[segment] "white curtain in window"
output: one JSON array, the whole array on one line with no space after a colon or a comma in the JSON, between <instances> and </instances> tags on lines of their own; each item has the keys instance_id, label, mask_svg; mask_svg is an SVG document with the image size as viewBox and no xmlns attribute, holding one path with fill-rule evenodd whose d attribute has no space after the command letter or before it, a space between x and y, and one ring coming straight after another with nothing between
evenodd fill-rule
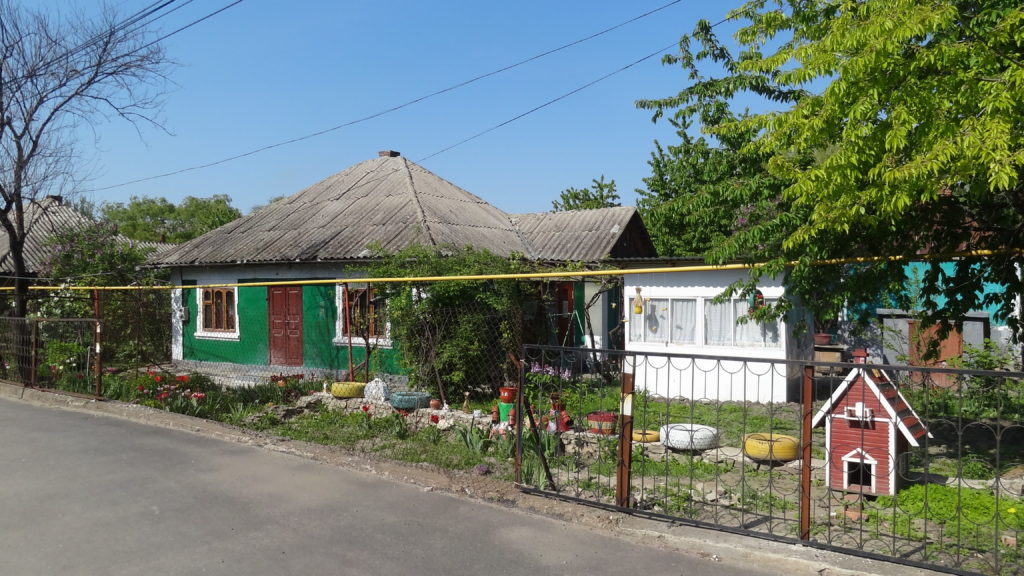
<instances>
[{"instance_id":1,"label":"white curtain in window","mask_svg":"<svg viewBox=\"0 0 1024 576\"><path fill-rule=\"evenodd\" d=\"M711 298L705 301L705 344L711 346L732 345L733 323L731 306L729 302L719 303L712 302Z\"/></svg>"},{"instance_id":2,"label":"white curtain in window","mask_svg":"<svg viewBox=\"0 0 1024 576\"><path fill-rule=\"evenodd\" d=\"M671 302L671 333L670 338L671 342L679 344L696 344L696 300L692 299L673 299Z\"/></svg>"},{"instance_id":3,"label":"white curtain in window","mask_svg":"<svg viewBox=\"0 0 1024 576\"><path fill-rule=\"evenodd\" d=\"M764 347L764 338L762 334L762 325L752 320L749 320L744 323L736 323L735 328L735 341L737 346L756 347ZM749 303L745 300L734 300L733 303L735 318L739 319L747 316L749 308Z\"/></svg>"},{"instance_id":4,"label":"white curtain in window","mask_svg":"<svg viewBox=\"0 0 1024 576\"><path fill-rule=\"evenodd\" d=\"M764 340L766 347L774 348L778 348L782 346L781 337L781 330L779 321L772 321L763 325ZM766 305L773 305L778 301L774 300L766 301Z\"/></svg>"},{"instance_id":5,"label":"white curtain in window","mask_svg":"<svg viewBox=\"0 0 1024 576\"><path fill-rule=\"evenodd\" d=\"M644 341L649 342L667 342L671 327L669 323L669 300L664 298L652 298L645 301L644 312Z\"/></svg>"},{"instance_id":6,"label":"white curtain in window","mask_svg":"<svg viewBox=\"0 0 1024 576\"><path fill-rule=\"evenodd\" d=\"M644 342L644 336L643 329L644 327L644 318L643 309L639 314L635 313L635 309L631 301L627 303L630 312L629 319L629 338L631 342Z\"/></svg>"}]
</instances>

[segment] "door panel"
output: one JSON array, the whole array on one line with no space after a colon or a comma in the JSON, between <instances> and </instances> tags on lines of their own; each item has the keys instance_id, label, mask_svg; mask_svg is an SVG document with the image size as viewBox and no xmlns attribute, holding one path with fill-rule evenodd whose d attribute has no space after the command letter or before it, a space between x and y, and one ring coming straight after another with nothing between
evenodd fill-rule
<instances>
[{"instance_id":1,"label":"door panel","mask_svg":"<svg viewBox=\"0 0 1024 576\"><path fill-rule=\"evenodd\" d=\"M302 286L274 286L268 288L269 344L269 360L271 365L299 366L303 365L302 296Z\"/></svg>"}]
</instances>

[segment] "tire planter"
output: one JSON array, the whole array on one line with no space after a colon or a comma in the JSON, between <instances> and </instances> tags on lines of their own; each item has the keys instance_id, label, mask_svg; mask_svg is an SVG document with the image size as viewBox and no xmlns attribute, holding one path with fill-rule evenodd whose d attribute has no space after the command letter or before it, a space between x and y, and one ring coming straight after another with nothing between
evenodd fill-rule
<instances>
[{"instance_id":1,"label":"tire planter","mask_svg":"<svg viewBox=\"0 0 1024 576\"><path fill-rule=\"evenodd\" d=\"M334 382L331 386L331 395L337 398L358 398L363 397L366 384L361 382Z\"/></svg>"},{"instance_id":2,"label":"tire planter","mask_svg":"<svg viewBox=\"0 0 1024 576\"><path fill-rule=\"evenodd\" d=\"M632 434L632 441L638 443L649 443L658 442L660 438L660 434L658 430L650 430L642 429L640 430L634 430Z\"/></svg>"},{"instance_id":3,"label":"tire planter","mask_svg":"<svg viewBox=\"0 0 1024 576\"><path fill-rule=\"evenodd\" d=\"M720 440L720 435L717 429L706 425L683 423L663 425L659 431L662 443L668 448L678 450L701 451L718 448Z\"/></svg>"},{"instance_id":4,"label":"tire planter","mask_svg":"<svg viewBox=\"0 0 1024 576\"><path fill-rule=\"evenodd\" d=\"M431 396L427 393L423 392L401 391L393 392L390 396L389 401L393 408L397 410L414 410L428 407Z\"/></svg>"},{"instance_id":5,"label":"tire planter","mask_svg":"<svg viewBox=\"0 0 1024 576\"><path fill-rule=\"evenodd\" d=\"M589 432L601 435L611 435L615 433L616 427L617 413L608 411L596 411L587 414L586 420Z\"/></svg>"},{"instance_id":6,"label":"tire planter","mask_svg":"<svg viewBox=\"0 0 1024 576\"><path fill-rule=\"evenodd\" d=\"M743 436L743 451L746 456L754 460L770 462L786 462L794 460L798 457L800 448L799 440L791 436L776 434L753 433Z\"/></svg>"}]
</instances>

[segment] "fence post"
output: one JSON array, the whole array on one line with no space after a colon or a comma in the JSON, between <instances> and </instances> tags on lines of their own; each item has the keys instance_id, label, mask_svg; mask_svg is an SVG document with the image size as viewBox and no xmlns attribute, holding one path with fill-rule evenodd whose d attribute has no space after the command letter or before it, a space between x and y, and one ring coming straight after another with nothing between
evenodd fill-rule
<instances>
[{"instance_id":1,"label":"fence post","mask_svg":"<svg viewBox=\"0 0 1024 576\"><path fill-rule=\"evenodd\" d=\"M30 349L29 358L30 356L30 375L28 384L32 387L37 387L38 379L38 319L30 319L31 326Z\"/></svg>"},{"instance_id":2,"label":"fence post","mask_svg":"<svg viewBox=\"0 0 1024 576\"><path fill-rule=\"evenodd\" d=\"M95 395L98 399L102 397L102 371L101 348L101 331L102 307L100 291L94 288L93 293L94 315L95 324L94 343L95 363L94 361L95 383Z\"/></svg>"},{"instance_id":3,"label":"fence post","mask_svg":"<svg viewBox=\"0 0 1024 576\"><path fill-rule=\"evenodd\" d=\"M632 406L634 387L633 374L622 372L620 411L620 433L618 445L618 467L616 477L616 505L623 508L629 508L631 496L631 460L633 423Z\"/></svg>"},{"instance_id":4,"label":"fence post","mask_svg":"<svg viewBox=\"0 0 1024 576\"><path fill-rule=\"evenodd\" d=\"M813 411L813 388L814 366L806 365L803 370L801 402L802 400L802 429L801 433L802 455L800 481L800 502L799 506L800 540L810 540L811 502L811 442Z\"/></svg>"}]
</instances>

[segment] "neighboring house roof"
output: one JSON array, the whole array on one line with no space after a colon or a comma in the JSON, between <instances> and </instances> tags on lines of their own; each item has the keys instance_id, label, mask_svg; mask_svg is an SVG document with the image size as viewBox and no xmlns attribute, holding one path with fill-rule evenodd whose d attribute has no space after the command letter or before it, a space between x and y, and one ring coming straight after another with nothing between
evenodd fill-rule
<instances>
[{"instance_id":1,"label":"neighboring house roof","mask_svg":"<svg viewBox=\"0 0 1024 576\"><path fill-rule=\"evenodd\" d=\"M831 413L856 382L862 379L864 384L872 391L897 427L912 446L919 447L919 440L930 435L923 422L885 372L879 369L871 369L861 366L852 370L815 415L812 421L812 428L822 424L827 415Z\"/></svg>"},{"instance_id":2,"label":"neighboring house roof","mask_svg":"<svg viewBox=\"0 0 1024 576\"><path fill-rule=\"evenodd\" d=\"M512 220L523 233L528 243L533 247L538 259L556 261L583 261L592 262L601 260L654 255L650 238L636 210L630 206L609 208L513 215Z\"/></svg>"},{"instance_id":3,"label":"neighboring house roof","mask_svg":"<svg viewBox=\"0 0 1024 576\"><path fill-rule=\"evenodd\" d=\"M64 204L60 197L51 196L27 205L24 212L26 233L23 253L28 273L35 274L47 263L50 258L52 251L49 241L56 233L84 228L95 223L73 208ZM14 270L8 235L0 229L0 273L13 274ZM135 241L119 235L120 241L135 246L157 250L166 249L172 245L162 243Z\"/></svg>"},{"instance_id":4,"label":"neighboring house roof","mask_svg":"<svg viewBox=\"0 0 1024 576\"><path fill-rule=\"evenodd\" d=\"M383 151L378 157L355 165L308 188L210 232L148 259L151 266L180 267L224 264L349 261L370 258L370 245L377 245L389 254L413 245L442 246L469 246L505 257L517 252L531 259L596 262L616 253L635 256L654 255L654 248L633 207L562 213L510 216L480 198L391 151Z\"/></svg>"}]
</instances>

